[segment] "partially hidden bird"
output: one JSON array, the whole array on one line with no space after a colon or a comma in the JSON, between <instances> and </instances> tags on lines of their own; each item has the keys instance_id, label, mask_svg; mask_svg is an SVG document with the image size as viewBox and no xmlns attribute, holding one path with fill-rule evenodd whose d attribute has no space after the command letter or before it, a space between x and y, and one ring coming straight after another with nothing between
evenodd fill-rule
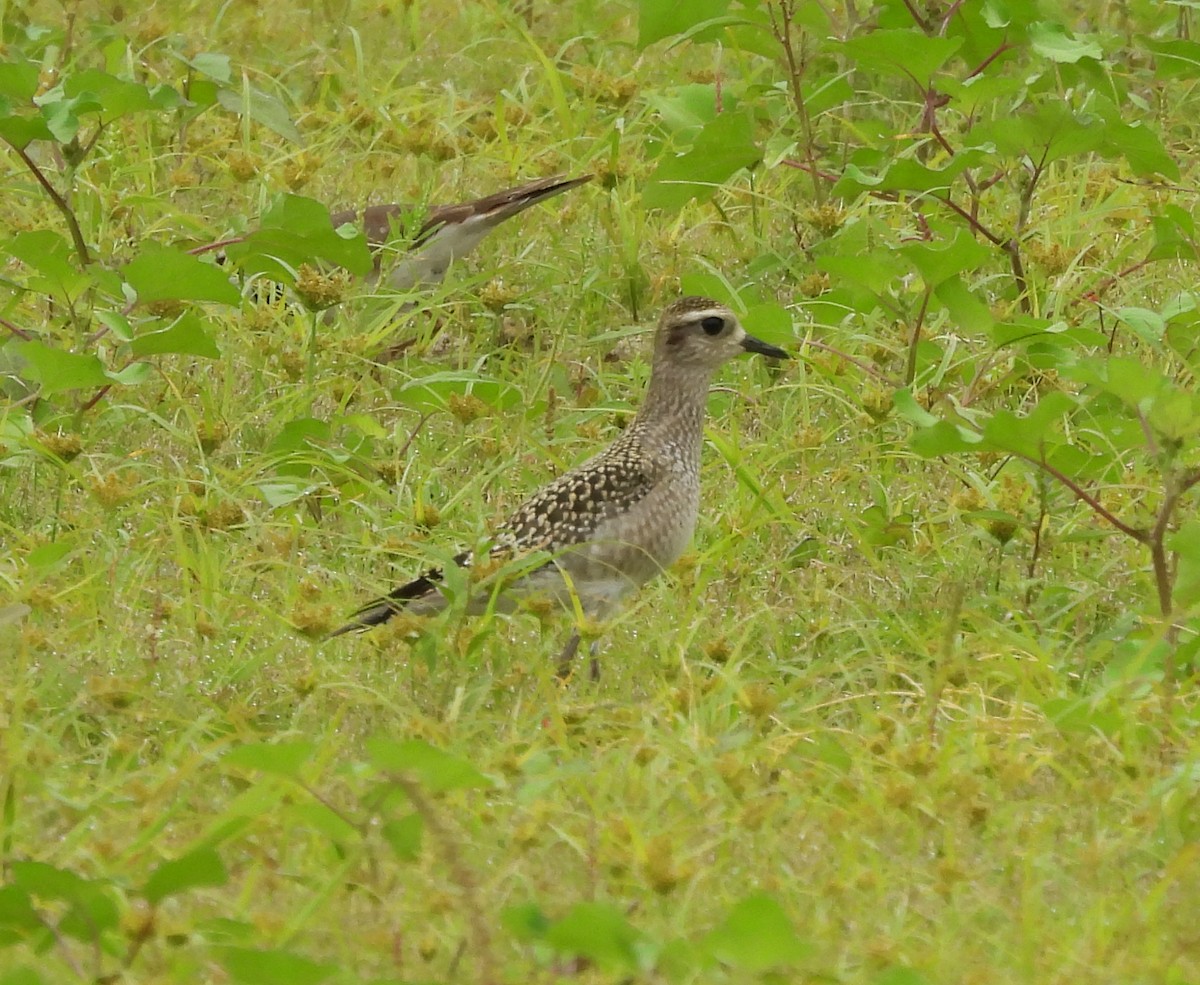
<instances>
[{"instance_id":1,"label":"partially hidden bird","mask_svg":"<svg viewBox=\"0 0 1200 985\"><path fill-rule=\"evenodd\" d=\"M335 228L348 223L360 224L374 255L373 280L377 280L385 267L385 257L390 248L400 256L387 272L386 282L397 291L405 291L421 285L432 286L441 282L452 264L476 248L486 235L507 220L537 204L590 181L592 174L575 177L557 175L539 179L475 200L453 205L433 205L424 209L402 204L371 205L361 210L353 209L331 213L331 221Z\"/></svg>"}]
</instances>

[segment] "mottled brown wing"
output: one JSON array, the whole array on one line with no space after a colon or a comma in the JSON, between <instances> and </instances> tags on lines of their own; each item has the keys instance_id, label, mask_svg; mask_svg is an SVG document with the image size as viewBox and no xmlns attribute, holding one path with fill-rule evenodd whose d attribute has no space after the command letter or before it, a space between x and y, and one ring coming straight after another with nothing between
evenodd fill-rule
<instances>
[{"instance_id":1,"label":"mottled brown wing","mask_svg":"<svg viewBox=\"0 0 1200 985\"><path fill-rule=\"evenodd\" d=\"M601 523L632 508L652 490L656 478L646 470L644 454L635 436L629 434L601 456L557 478L520 507L496 534L490 556L504 560L538 551L554 553L587 541ZM443 578L441 569L433 569L358 609L346 624L329 634L329 638L383 624L412 603L438 590ZM473 554L464 551L453 560L459 566L470 566Z\"/></svg>"},{"instance_id":2,"label":"mottled brown wing","mask_svg":"<svg viewBox=\"0 0 1200 985\"><path fill-rule=\"evenodd\" d=\"M602 522L628 511L652 490L656 478L646 471L644 459L636 440L631 439L615 445L605 454L558 478L521 506L497 534L496 549L518 554L536 550L555 552L587 541Z\"/></svg>"}]
</instances>

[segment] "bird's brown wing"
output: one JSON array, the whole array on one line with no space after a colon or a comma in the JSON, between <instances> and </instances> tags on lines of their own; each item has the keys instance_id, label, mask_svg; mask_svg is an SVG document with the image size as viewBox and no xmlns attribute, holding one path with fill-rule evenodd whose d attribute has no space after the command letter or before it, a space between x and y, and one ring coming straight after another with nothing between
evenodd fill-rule
<instances>
[{"instance_id":1,"label":"bird's brown wing","mask_svg":"<svg viewBox=\"0 0 1200 985\"><path fill-rule=\"evenodd\" d=\"M425 208L399 203L367 206L364 210L345 210L330 214L334 227L353 222L361 222L368 242L374 247L381 247L400 238L410 239L409 248L421 247L441 226L465 221L473 217L485 217L494 225L538 203L591 180L593 176L589 174L573 178L557 175L540 179L469 202L451 205L433 205ZM412 229L406 228L406 224L414 224L421 219L420 225Z\"/></svg>"},{"instance_id":2,"label":"bird's brown wing","mask_svg":"<svg viewBox=\"0 0 1200 985\"><path fill-rule=\"evenodd\" d=\"M638 454L628 447L637 443L628 441L619 443L603 455L559 477L524 503L503 526L497 537L497 545L516 555L535 550L555 552L587 541L601 523L629 510L653 489L655 477L648 473Z\"/></svg>"},{"instance_id":3,"label":"bird's brown wing","mask_svg":"<svg viewBox=\"0 0 1200 985\"><path fill-rule=\"evenodd\" d=\"M544 550L552 554L587 541L602 522L627 511L648 494L657 479L647 468L635 435L628 434L606 452L553 481L519 507L496 534L489 556L502 561ZM417 601L439 591L443 578L442 569L432 569L358 609L347 623L331 633L329 638L382 624ZM468 550L455 557L453 563L461 567L469 567L474 557Z\"/></svg>"}]
</instances>

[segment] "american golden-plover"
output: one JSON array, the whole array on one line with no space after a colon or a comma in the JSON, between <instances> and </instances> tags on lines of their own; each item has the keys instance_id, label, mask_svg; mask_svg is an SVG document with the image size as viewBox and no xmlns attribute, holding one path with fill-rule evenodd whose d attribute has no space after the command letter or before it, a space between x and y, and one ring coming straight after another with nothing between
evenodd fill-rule
<instances>
[{"instance_id":1,"label":"american golden-plover","mask_svg":"<svg viewBox=\"0 0 1200 985\"><path fill-rule=\"evenodd\" d=\"M390 249L404 254L387 274L386 283L401 292L422 285L434 286L442 281L451 264L474 250L486 235L506 220L537 204L591 180L592 174L571 178L561 175L539 179L476 200L454 205L430 206L423 210L405 205L394 204L369 206L361 211L351 209L330 214L334 227L349 223L361 223L365 236L375 255L375 265L372 280L377 280L384 265L384 254ZM421 225L413 229L419 218Z\"/></svg>"},{"instance_id":2,"label":"american golden-plover","mask_svg":"<svg viewBox=\"0 0 1200 985\"><path fill-rule=\"evenodd\" d=\"M676 561L690 542L698 515L703 427L711 375L722 364L745 351L783 359L789 354L746 333L731 309L709 298L685 297L664 309L655 335L651 377L644 400L634 420L608 448L547 485L521 506L492 539L491 555L500 560L540 551L548 560L505 586L495 600L499 610L511 610L522 596L548 596L596 621L609 617L621 600ZM442 572L434 569L361 608L331 636L379 625L399 613L426 614L440 610L448 603L441 589ZM581 639L577 627L560 657L559 673L568 674ZM483 611L491 596L483 593L470 601L469 611ZM456 565L470 566L474 555L468 551L453 559Z\"/></svg>"},{"instance_id":3,"label":"american golden-plover","mask_svg":"<svg viewBox=\"0 0 1200 985\"><path fill-rule=\"evenodd\" d=\"M386 283L401 293L421 286L432 287L442 282L452 263L466 256L494 229L505 221L539 203L592 180L591 173L576 177L557 175L535 180L476 200L454 205L432 205L425 208L399 204L373 205L361 210L351 209L331 213L330 218L334 229L348 223L361 224L373 257L373 269L366 279L374 285L387 268ZM283 294L282 286L274 285L268 289L256 284L253 295L257 299L278 300ZM200 248L204 251L242 241L245 236ZM215 255L219 265L227 262L223 248Z\"/></svg>"}]
</instances>

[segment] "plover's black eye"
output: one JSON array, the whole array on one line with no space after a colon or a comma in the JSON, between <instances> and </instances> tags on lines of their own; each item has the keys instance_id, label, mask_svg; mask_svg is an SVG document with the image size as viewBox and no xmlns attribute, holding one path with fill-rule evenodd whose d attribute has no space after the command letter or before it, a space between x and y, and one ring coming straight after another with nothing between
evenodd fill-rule
<instances>
[{"instance_id":1,"label":"plover's black eye","mask_svg":"<svg viewBox=\"0 0 1200 985\"><path fill-rule=\"evenodd\" d=\"M708 316L701 321L701 325L705 333L711 336L715 336L721 333L725 327L725 320L718 316Z\"/></svg>"}]
</instances>

